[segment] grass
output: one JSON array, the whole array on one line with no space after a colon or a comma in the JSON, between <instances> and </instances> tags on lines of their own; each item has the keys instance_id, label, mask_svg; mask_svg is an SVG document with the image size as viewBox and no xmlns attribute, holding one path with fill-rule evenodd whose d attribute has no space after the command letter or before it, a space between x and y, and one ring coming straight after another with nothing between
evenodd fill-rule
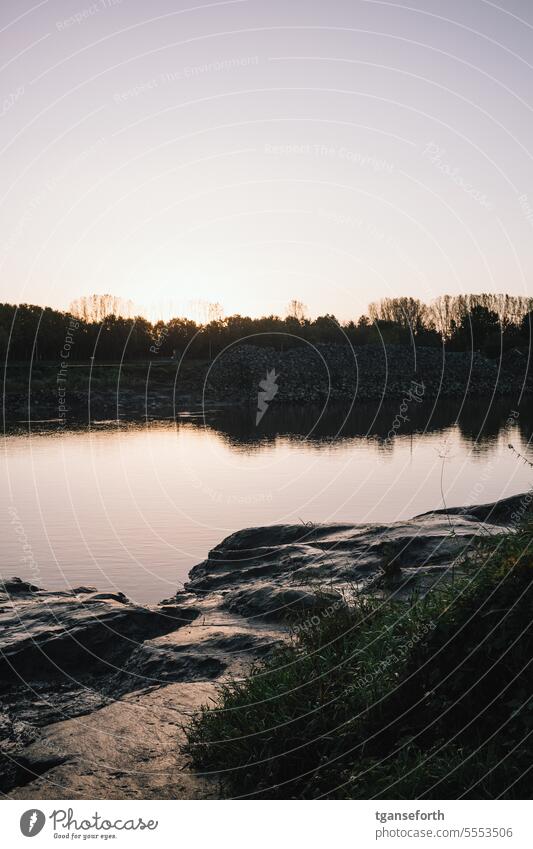
<instances>
[{"instance_id":1,"label":"grass","mask_svg":"<svg viewBox=\"0 0 533 849\"><path fill-rule=\"evenodd\" d=\"M465 576L423 597L413 597L408 603L358 597L312 627L301 628L290 642L253 668L246 680L222 686L217 703L203 709L188 728L186 749L196 771L221 774L226 795L266 798L527 798L531 792L533 695L532 652L533 574L533 523L528 520L517 531L481 541L469 552Z\"/></svg>"}]
</instances>

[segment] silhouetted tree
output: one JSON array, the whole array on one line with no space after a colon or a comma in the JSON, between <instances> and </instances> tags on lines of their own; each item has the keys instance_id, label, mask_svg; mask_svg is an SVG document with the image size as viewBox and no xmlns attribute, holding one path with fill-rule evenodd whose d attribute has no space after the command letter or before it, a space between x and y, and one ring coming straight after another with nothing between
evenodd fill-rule
<instances>
[{"instance_id":1,"label":"silhouetted tree","mask_svg":"<svg viewBox=\"0 0 533 849\"><path fill-rule=\"evenodd\" d=\"M88 296L83 296L70 303L69 311L72 315L89 323L97 323L101 322L109 316L113 315L125 318L131 318L134 313L134 303L130 300L126 300L120 297L109 294L95 294Z\"/></svg>"},{"instance_id":2,"label":"silhouetted tree","mask_svg":"<svg viewBox=\"0 0 533 849\"><path fill-rule=\"evenodd\" d=\"M180 316L153 324L140 316L127 315L131 303L112 296L97 295L79 299L71 305L71 313L29 304L0 304L0 353L10 361L46 360L58 362L67 333L72 331L73 317L77 322L69 352L70 360L86 361L91 357L109 361L154 359L154 340L158 358L178 356L187 349L190 357L210 358L224 347L241 342L281 349L303 344L343 344L347 340L354 346L370 344L410 344L438 346L444 344L453 350L480 350L493 358L512 347L527 353L533 331L533 301L527 297L481 293L473 295L442 295L427 306L411 297L385 299L369 306L369 314L341 325L334 315L327 314L312 320L307 317L305 305L294 299L285 318L274 315L253 319L249 316L234 315L224 318L220 305L203 302L204 318L200 323Z\"/></svg>"},{"instance_id":3,"label":"silhouetted tree","mask_svg":"<svg viewBox=\"0 0 533 849\"><path fill-rule=\"evenodd\" d=\"M287 307L287 318L293 319L300 323L304 322L307 316L307 306L301 301L296 299L292 299L289 303Z\"/></svg>"},{"instance_id":4,"label":"silhouetted tree","mask_svg":"<svg viewBox=\"0 0 533 849\"><path fill-rule=\"evenodd\" d=\"M418 299L410 297L401 297L397 298L387 298L383 299L378 302L374 302L369 305L369 316L372 321L385 322L398 325L400 327L410 331L415 336L427 324L430 319L426 305Z\"/></svg>"},{"instance_id":5,"label":"silhouetted tree","mask_svg":"<svg viewBox=\"0 0 533 849\"><path fill-rule=\"evenodd\" d=\"M475 350L482 350L489 340L493 341L494 334L501 335L501 326L498 314L484 306L477 304L463 315L458 325L454 326L452 330L451 344L453 348L464 350L471 348Z\"/></svg>"}]
</instances>

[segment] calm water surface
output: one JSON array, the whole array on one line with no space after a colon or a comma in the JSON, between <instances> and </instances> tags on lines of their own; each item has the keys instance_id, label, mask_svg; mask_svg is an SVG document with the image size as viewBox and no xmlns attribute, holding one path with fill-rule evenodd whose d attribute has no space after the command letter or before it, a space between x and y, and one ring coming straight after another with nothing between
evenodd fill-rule
<instances>
[{"instance_id":1,"label":"calm water surface","mask_svg":"<svg viewBox=\"0 0 533 849\"><path fill-rule=\"evenodd\" d=\"M205 557L209 549L234 530L253 525L307 521L391 522L442 506L441 473L448 506L488 501L527 490L533 483L533 469L515 459L507 444L529 456L532 415L522 411L517 423L509 416L510 406L479 401L462 409L456 422L457 409L417 408L389 442L387 438L394 415L394 406L380 410L358 409L345 424L339 411L320 416L320 411L305 409L272 412L262 429L256 429L249 411L234 411L210 416L209 421L189 417L178 423L151 422L141 426L108 426L62 433L37 433L5 437L1 462L4 483L0 508L3 542L0 566L2 576L20 575L48 588L85 585L118 589L139 602L155 602L174 593L186 578L190 568Z\"/></svg>"}]
</instances>

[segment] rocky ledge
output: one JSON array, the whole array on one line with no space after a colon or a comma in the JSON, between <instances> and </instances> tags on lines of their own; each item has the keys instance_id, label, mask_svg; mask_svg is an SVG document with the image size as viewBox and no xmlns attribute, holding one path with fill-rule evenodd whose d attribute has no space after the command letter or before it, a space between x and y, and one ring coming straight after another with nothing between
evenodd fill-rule
<instances>
[{"instance_id":1,"label":"rocky ledge","mask_svg":"<svg viewBox=\"0 0 533 849\"><path fill-rule=\"evenodd\" d=\"M464 553L479 534L500 533L524 500L519 496L496 503L446 512L438 511L385 526L364 524L286 525L248 529L234 533L211 551L206 561L193 568L186 588L153 608L135 605L120 593L100 593L88 587L52 592L15 578L0 584L0 738L2 742L0 789L11 798L200 798L219 796L216 778L192 774L180 751L184 724L199 706L215 695L217 684L244 675L250 663L290 636L290 631L344 603L346 590L403 596L415 589L424 592L460 569Z\"/></svg>"}]
</instances>

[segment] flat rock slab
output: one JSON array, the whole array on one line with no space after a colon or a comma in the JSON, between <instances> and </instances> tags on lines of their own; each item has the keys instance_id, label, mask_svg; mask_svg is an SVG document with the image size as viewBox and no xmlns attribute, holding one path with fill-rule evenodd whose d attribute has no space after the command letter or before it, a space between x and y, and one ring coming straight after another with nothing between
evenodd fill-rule
<instances>
[{"instance_id":1,"label":"flat rock slab","mask_svg":"<svg viewBox=\"0 0 533 849\"><path fill-rule=\"evenodd\" d=\"M90 587L67 592L47 592L17 579L4 582L0 599L0 662L3 672L0 685L0 790L25 798L194 798L207 794L206 782L199 782L189 772L180 751L181 739L178 726L187 720L193 705L197 707L214 693L213 681L244 675L250 662L269 651L279 640L281 634L265 625L253 626L219 607L220 597L202 598L181 593L155 607L139 607L120 594L98 593Z\"/></svg>"},{"instance_id":2,"label":"flat rock slab","mask_svg":"<svg viewBox=\"0 0 533 849\"><path fill-rule=\"evenodd\" d=\"M219 795L219 783L216 779L192 773L180 751L183 740L182 724L216 693L213 684L190 684L174 684L147 694L133 694L91 714L49 726L44 731L38 742L26 748L19 760L25 773L25 783L8 793L11 799L170 799L215 798ZM43 775L43 766L48 767Z\"/></svg>"},{"instance_id":3,"label":"flat rock slab","mask_svg":"<svg viewBox=\"0 0 533 849\"><path fill-rule=\"evenodd\" d=\"M410 520L383 525L363 524L278 525L244 529L231 535L213 549L206 560L191 570L186 589L201 598L217 592L222 595L222 606L235 614L277 620L294 617L318 607L334 603L334 592L352 587L364 592L379 593L386 583L400 595L430 587L445 574L459 568L466 552L477 537L501 533L522 496L518 496L491 505L431 512Z\"/></svg>"}]
</instances>

